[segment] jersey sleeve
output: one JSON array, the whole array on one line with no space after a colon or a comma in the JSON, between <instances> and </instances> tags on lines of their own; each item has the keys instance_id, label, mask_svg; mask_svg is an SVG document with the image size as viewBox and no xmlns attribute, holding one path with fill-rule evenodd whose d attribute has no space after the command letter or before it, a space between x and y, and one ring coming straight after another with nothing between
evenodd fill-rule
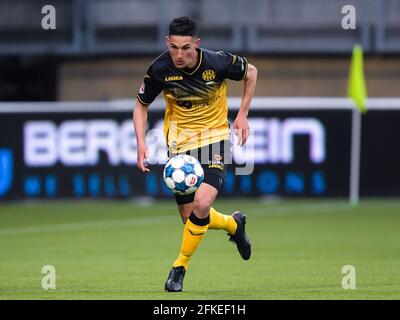
<instances>
[{"instance_id":1,"label":"jersey sleeve","mask_svg":"<svg viewBox=\"0 0 400 320\"><path fill-rule=\"evenodd\" d=\"M146 105L150 105L155 99L163 89L163 83L154 76L152 66L150 66L146 73L144 77L144 80L139 89L138 93L137 98L142 104Z\"/></svg>"},{"instance_id":2,"label":"jersey sleeve","mask_svg":"<svg viewBox=\"0 0 400 320\"><path fill-rule=\"evenodd\" d=\"M223 70L225 74L225 78L238 81L243 80L244 80L247 74L248 64L247 59L244 57L240 57L240 56L225 52L219 52L220 57L222 61L222 66L224 70Z\"/></svg>"}]
</instances>

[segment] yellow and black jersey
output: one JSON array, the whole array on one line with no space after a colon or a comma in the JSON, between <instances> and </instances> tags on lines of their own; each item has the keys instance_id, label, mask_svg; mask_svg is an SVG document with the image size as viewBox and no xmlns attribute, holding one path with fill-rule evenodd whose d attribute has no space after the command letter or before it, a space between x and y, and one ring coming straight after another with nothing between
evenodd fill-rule
<instances>
[{"instance_id":1,"label":"yellow and black jersey","mask_svg":"<svg viewBox=\"0 0 400 320\"><path fill-rule=\"evenodd\" d=\"M221 51L217 52L204 49L198 49L198 63L196 67L190 70L176 68L168 52L164 53L152 62L144 77L144 81L139 90L137 99L145 105L150 105L162 90L167 105L165 113L164 131L169 149L175 154L230 138L229 124L227 118L228 114L225 79L242 80L246 77L248 64L245 58Z\"/></svg>"}]
</instances>

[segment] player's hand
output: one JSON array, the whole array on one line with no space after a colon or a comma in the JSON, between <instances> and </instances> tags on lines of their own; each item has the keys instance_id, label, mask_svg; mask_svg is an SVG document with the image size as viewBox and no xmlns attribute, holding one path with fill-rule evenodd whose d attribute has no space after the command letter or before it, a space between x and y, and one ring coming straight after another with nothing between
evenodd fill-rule
<instances>
[{"instance_id":1,"label":"player's hand","mask_svg":"<svg viewBox=\"0 0 400 320\"><path fill-rule=\"evenodd\" d=\"M148 167L147 159L148 157L148 149L146 145L142 146L138 146L137 155L137 165L139 169L143 172L149 172L150 170Z\"/></svg>"},{"instance_id":2,"label":"player's hand","mask_svg":"<svg viewBox=\"0 0 400 320\"><path fill-rule=\"evenodd\" d=\"M249 134L249 128L247 116L245 116L238 114L238 115L235 120L233 125L235 133L238 138L238 144L239 146L243 146L247 141Z\"/></svg>"}]
</instances>

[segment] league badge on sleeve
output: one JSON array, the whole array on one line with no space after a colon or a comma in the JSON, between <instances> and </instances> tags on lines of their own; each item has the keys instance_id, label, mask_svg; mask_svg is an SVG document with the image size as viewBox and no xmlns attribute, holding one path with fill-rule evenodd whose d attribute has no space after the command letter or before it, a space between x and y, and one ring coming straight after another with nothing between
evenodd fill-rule
<instances>
[{"instance_id":1,"label":"league badge on sleeve","mask_svg":"<svg viewBox=\"0 0 400 320\"><path fill-rule=\"evenodd\" d=\"M145 85L146 84L142 83L139 89L139 94L144 94L145 90Z\"/></svg>"}]
</instances>

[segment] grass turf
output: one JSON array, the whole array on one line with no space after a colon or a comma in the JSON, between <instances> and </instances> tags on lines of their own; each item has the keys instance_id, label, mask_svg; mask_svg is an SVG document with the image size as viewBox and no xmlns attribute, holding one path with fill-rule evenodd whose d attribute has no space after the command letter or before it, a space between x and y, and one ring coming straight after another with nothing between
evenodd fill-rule
<instances>
[{"instance_id":1,"label":"grass turf","mask_svg":"<svg viewBox=\"0 0 400 320\"><path fill-rule=\"evenodd\" d=\"M400 200L363 200L359 206L351 207L345 201L327 200L303 200L267 201L238 199L216 201L216 209L227 214L241 208L248 216L247 232L253 243L253 255L249 261L243 261L224 231L210 230L191 260L190 268L186 275L183 293L167 293L163 291L164 282L180 247L182 225L173 201L158 201L150 205L131 202L88 202L20 203L0 205L0 299L228 299L400 299ZM41 286L42 277L41 270L44 265L53 265L56 269L56 290L43 290ZM344 265L353 265L356 269L356 290L343 290L341 284L344 275L341 271Z\"/></svg>"}]
</instances>

